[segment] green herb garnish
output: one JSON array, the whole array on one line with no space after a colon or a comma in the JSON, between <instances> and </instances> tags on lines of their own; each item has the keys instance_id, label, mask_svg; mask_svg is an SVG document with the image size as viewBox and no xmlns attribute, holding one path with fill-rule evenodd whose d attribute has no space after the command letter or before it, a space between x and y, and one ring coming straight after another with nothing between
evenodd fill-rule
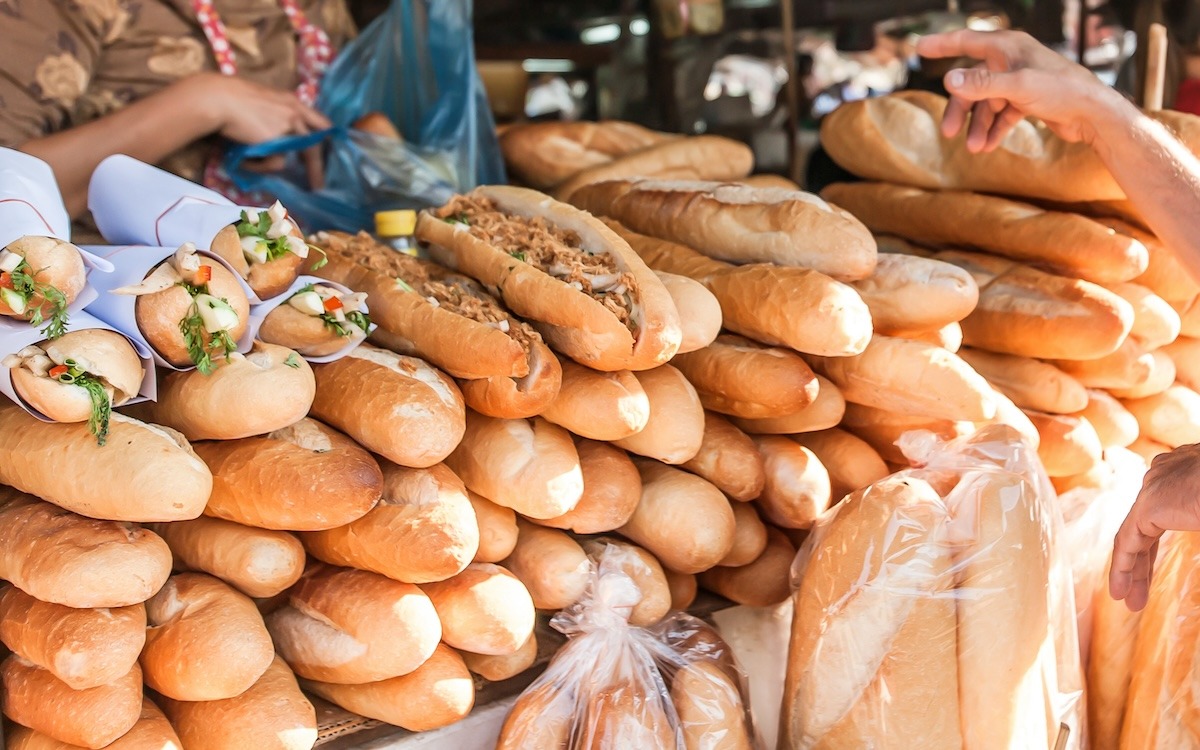
<instances>
[{"instance_id":1,"label":"green herb garnish","mask_svg":"<svg viewBox=\"0 0 1200 750\"><path fill-rule=\"evenodd\" d=\"M460 212L460 213L452 215L443 219L443 221L452 224L459 224L465 226L470 226L468 216L464 213Z\"/></svg>"},{"instance_id":2,"label":"green herb garnish","mask_svg":"<svg viewBox=\"0 0 1200 750\"><path fill-rule=\"evenodd\" d=\"M300 361L296 353L292 351L285 360L284 364L289 367L295 369L301 368Z\"/></svg>"},{"instance_id":3,"label":"green herb garnish","mask_svg":"<svg viewBox=\"0 0 1200 750\"><path fill-rule=\"evenodd\" d=\"M28 262L24 260L11 272L13 289L24 298L27 304L33 299L40 296L45 302L32 309L29 322L36 327L46 322L46 326L41 332L49 338L54 339L63 335L66 331L68 321L67 302L65 294L54 286L36 281L29 272ZM51 310L48 322L46 320L43 311L44 304L50 304Z\"/></svg>"},{"instance_id":4,"label":"green herb garnish","mask_svg":"<svg viewBox=\"0 0 1200 750\"><path fill-rule=\"evenodd\" d=\"M272 224L272 220L266 211L259 211L257 222L251 222L247 213L244 209L241 213L241 220L234 225L240 238L254 237L267 248L267 262L276 260L291 252L288 242L288 235L268 240L267 235ZM319 264L313 268L320 268Z\"/></svg>"},{"instance_id":5,"label":"green herb garnish","mask_svg":"<svg viewBox=\"0 0 1200 750\"><path fill-rule=\"evenodd\" d=\"M512 257L523 262L527 260L526 252L522 251L514 251L509 253L511 257Z\"/></svg>"},{"instance_id":6,"label":"green herb garnish","mask_svg":"<svg viewBox=\"0 0 1200 750\"><path fill-rule=\"evenodd\" d=\"M203 375L209 375L216 370L212 354L222 355L227 359L237 348L236 342L232 339L228 331L220 331L211 334L207 345L204 341L206 330L194 298L187 315L181 320L179 328L183 336L189 357ZM198 294L207 292L207 285L193 286L181 282L180 286L184 287L193 298Z\"/></svg>"},{"instance_id":7,"label":"green herb garnish","mask_svg":"<svg viewBox=\"0 0 1200 750\"><path fill-rule=\"evenodd\" d=\"M406 292L415 293L415 290L408 283L401 279L397 278L395 280L395 285L399 288Z\"/></svg>"},{"instance_id":8,"label":"green herb garnish","mask_svg":"<svg viewBox=\"0 0 1200 750\"><path fill-rule=\"evenodd\" d=\"M60 374L56 378L59 383L80 386L88 392L92 408L88 423L89 430L96 437L98 446L105 446L109 431L112 405L107 390L98 378L79 367L74 360L68 359L64 363L68 371Z\"/></svg>"},{"instance_id":9,"label":"green herb garnish","mask_svg":"<svg viewBox=\"0 0 1200 750\"><path fill-rule=\"evenodd\" d=\"M321 248L308 243L309 251L314 251L320 254L321 258L310 266L310 270L317 270L328 264L328 254Z\"/></svg>"},{"instance_id":10,"label":"green herb garnish","mask_svg":"<svg viewBox=\"0 0 1200 750\"><path fill-rule=\"evenodd\" d=\"M345 313L346 322L338 321L334 315L330 313L325 313L319 316L328 328L334 331L340 337L347 337L351 335L352 331L347 327L347 323L351 324L361 329L364 334L369 332L371 322L368 315L358 311Z\"/></svg>"}]
</instances>

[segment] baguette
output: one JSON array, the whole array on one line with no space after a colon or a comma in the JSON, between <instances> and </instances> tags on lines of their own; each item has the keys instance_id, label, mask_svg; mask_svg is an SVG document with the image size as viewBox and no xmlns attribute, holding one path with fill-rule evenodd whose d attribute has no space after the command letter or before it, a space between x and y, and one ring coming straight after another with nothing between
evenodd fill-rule
<instances>
[{"instance_id":1,"label":"baguette","mask_svg":"<svg viewBox=\"0 0 1200 750\"><path fill-rule=\"evenodd\" d=\"M178 737L163 713L147 698L143 698L140 716L133 728L112 743L106 746L104 750L182 750L182 745ZM12 723L8 728L7 747L11 750L74 750L79 746L63 743L37 731Z\"/></svg>"},{"instance_id":2,"label":"baguette","mask_svg":"<svg viewBox=\"0 0 1200 750\"><path fill-rule=\"evenodd\" d=\"M750 750L754 747L753 734L747 723L747 712L737 685L717 666L707 660L699 659L687 664L676 673L671 683L671 701L677 714L686 750Z\"/></svg>"},{"instance_id":3,"label":"baguette","mask_svg":"<svg viewBox=\"0 0 1200 750\"><path fill-rule=\"evenodd\" d=\"M679 467L706 479L732 499L744 502L754 499L761 493L766 480L762 457L749 437L723 417L706 411L703 438L700 450L695 457Z\"/></svg>"},{"instance_id":4,"label":"baguette","mask_svg":"<svg viewBox=\"0 0 1200 750\"><path fill-rule=\"evenodd\" d=\"M324 357L336 354L359 343L371 332L371 322L365 307L366 294L362 292L344 293L328 285L310 283L300 288L285 301L266 314L257 333L258 340L291 349L305 357Z\"/></svg>"},{"instance_id":5,"label":"baguette","mask_svg":"<svg viewBox=\"0 0 1200 750\"><path fill-rule=\"evenodd\" d=\"M199 442L193 448L213 472L213 490L205 510L206 515L265 529L305 531L328 529L347 524L361 517L377 503L382 491L382 473L375 459L348 437L317 421L305 418L294 424L263 436L232 441ZM295 482L297 476L305 477L306 482Z\"/></svg>"},{"instance_id":6,"label":"baguette","mask_svg":"<svg viewBox=\"0 0 1200 750\"><path fill-rule=\"evenodd\" d=\"M423 361L363 344L338 361L318 365L315 369L317 388L311 411L312 416L344 432L367 449L403 466L427 468L441 462L459 444L465 428L465 408L459 391L448 377ZM419 440L410 439L413 434L421 435Z\"/></svg>"},{"instance_id":7,"label":"baguette","mask_svg":"<svg viewBox=\"0 0 1200 750\"><path fill-rule=\"evenodd\" d=\"M68 308L87 286L87 271L81 253L75 245L52 237L26 235L16 239L0 249L0 256L6 268L11 265L10 273L20 274L28 278L28 284L9 284L5 294L0 295L0 315L28 321L36 326L45 321L49 324L45 330L56 334L55 328L65 328L68 318Z\"/></svg>"},{"instance_id":8,"label":"baguette","mask_svg":"<svg viewBox=\"0 0 1200 750\"><path fill-rule=\"evenodd\" d=\"M959 356L979 373L995 388L1021 408L1055 414L1073 414L1087 407L1089 395L1084 385L1055 365L1021 356L997 353L968 347L959 352Z\"/></svg>"},{"instance_id":9,"label":"baguette","mask_svg":"<svg viewBox=\"0 0 1200 750\"><path fill-rule=\"evenodd\" d=\"M11 651L27 661L47 670L73 690L87 690L117 681L135 666L145 640L145 610L140 604L112 609L76 609L40 601L7 583L0 586L0 639Z\"/></svg>"},{"instance_id":10,"label":"baguette","mask_svg":"<svg viewBox=\"0 0 1200 750\"><path fill-rule=\"evenodd\" d=\"M468 652L459 652L469 670L474 674L489 682L502 682L523 673L535 664L538 654L538 642L535 634L530 636L525 643L513 654L500 656L475 654Z\"/></svg>"},{"instance_id":11,"label":"baguette","mask_svg":"<svg viewBox=\"0 0 1200 750\"><path fill-rule=\"evenodd\" d=\"M679 314L682 334L681 343L677 353L681 354L696 351L709 345L717 338L722 326L721 308L717 299L703 284L686 276L658 271L654 273L661 280L671 297Z\"/></svg>"},{"instance_id":12,"label":"baguette","mask_svg":"<svg viewBox=\"0 0 1200 750\"><path fill-rule=\"evenodd\" d=\"M831 491L831 500L835 502L847 495L884 478L889 473L881 456L869 443L842 429L834 428L828 430L797 435L791 438L801 446L809 450L826 470L829 476Z\"/></svg>"},{"instance_id":13,"label":"baguette","mask_svg":"<svg viewBox=\"0 0 1200 750\"><path fill-rule=\"evenodd\" d=\"M915 331L897 331L889 334L894 337L919 341L937 346L953 353L959 353L963 343L963 335L962 327L958 322L954 322L935 330Z\"/></svg>"},{"instance_id":14,"label":"baguette","mask_svg":"<svg viewBox=\"0 0 1200 750\"><path fill-rule=\"evenodd\" d=\"M161 705L187 750L237 750L250 747L260 750L310 750L316 742L318 734L315 709L300 690L295 677L282 659L276 656L264 674L249 690L234 698L219 701L185 702L163 699Z\"/></svg>"},{"instance_id":15,"label":"baguette","mask_svg":"<svg viewBox=\"0 0 1200 750\"><path fill-rule=\"evenodd\" d=\"M635 545L609 538L590 539L583 543L584 550L593 561L603 559L625 575L635 584L641 595L640 599L631 609L628 616L630 626L648 628L660 622L670 611L672 597L664 569L656 557L647 551Z\"/></svg>"},{"instance_id":16,"label":"baguette","mask_svg":"<svg viewBox=\"0 0 1200 750\"><path fill-rule=\"evenodd\" d=\"M548 681L528 689L518 695L500 730L495 750L548 750L572 747L572 731L583 712L573 684L568 683L564 689Z\"/></svg>"},{"instance_id":17,"label":"baguette","mask_svg":"<svg viewBox=\"0 0 1200 750\"><path fill-rule=\"evenodd\" d=\"M565 514L549 519L535 519L536 523L581 534L593 534L611 531L625 524L636 508L641 494L641 481L635 466L622 450L606 443L577 439L575 443L580 463L583 480L583 493L578 504Z\"/></svg>"},{"instance_id":18,"label":"baguette","mask_svg":"<svg viewBox=\"0 0 1200 750\"><path fill-rule=\"evenodd\" d=\"M800 186L794 181L781 175L772 173L757 173L734 181L756 188L769 188L784 189L796 191L801 190Z\"/></svg>"},{"instance_id":19,"label":"baguette","mask_svg":"<svg viewBox=\"0 0 1200 750\"><path fill-rule=\"evenodd\" d=\"M475 514L479 530L479 546L472 563L497 563L509 556L515 547L518 533L515 512L508 508L498 505L469 490L467 494Z\"/></svg>"},{"instance_id":20,"label":"baguette","mask_svg":"<svg viewBox=\"0 0 1200 750\"><path fill-rule=\"evenodd\" d=\"M766 344L824 356L845 356L860 353L868 343L872 332L871 315L866 304L854 288L817 271L764 264L736 266L711 259L685 246L637 233L609 220L608 225L630 244L631 248L657 271L684 275L703 283L720 303L724 328Z\"/></svg>"},{"instance_id":21,"label":"baguette","mask_svg":"<svg viewBox=\"0 0 1200 750\"><path fill-rule=\"evenodd\" d=\"M562 366L548 347L538 341L530 345L528 356L529 374L523 378L498 377L459 381L459 388L467 406L485 415L500 418L525 418L535 416L546 410L557 398L562 383Z\"/></svg>"},{"instance_id":22,"label":"baguette","mask_svg":"<svg viewBox=\"0 0 1200 750\"><path fill-rule=\"evenodd\" d=\"M619 531L622 535L644 548L660 560L665 567L684 573L696 573L718 564L732 549L736 530L734 513L727 498L714 486L701 478L656 462L640 459L635 462L641 475L643 486L641 499L632 517Z\"/></svg>"},{"instance_id":23,"label":"baguette","mask_svg":"<svg viewBox=\"0 0 1200 750\"><path fill-rule=\"evenodd\" d=\"M572 193L571 201L585 210L617 220L634 231L685 245L713 258L734 263L770 263L808 268L846 282L870 277L876 265L876 246L869 232L852 214L809 193L715 182L626 179L586 185Z\"/></svg>"},{"instance_id":24,"label":"baguette","mask_svg":"<svg viewBox=\"0 0 1200 750\"><path fill-rule=\"evenodd\" d=\"M225 226L213 236L210 244L212 252L228 262L241 276L259 299L265 300L284 294L299 275L301 267L309 256L309 248L294 220L278 200L270 208L258 210L252 209L243 210L240 220Z\"/></svg>"},{"instance_id":25,"label":"baguette","mask_svg":"<svg viewBox=\"0 0 1200 750\"><path fill-rule=\"evenodd\" d=\"M1129 450L1140 456L1147 465L1151 464L1154 458L1158 456L1171 451L1171 447L1153 440L1141 435L1137 439L1127 447Z\"/></svg>"},{"instance_id":26,"label":"baguette","mask_svg":"<svg viewBox=\"0 0 1200 750\"><path fill-rule=\"evenodd\" d=\"M1054 364L1075 379L1088 388L1131 389L1145 384L1150 380L1156 366L1155 357L1133 338L1127 338L1115 352L1100 358L1081 361L1059 360Z\"/></svg>"},{"instance_id":27,"label":"baguette","mask_svg":"<svg viewBox=\"0 0 1200 750\"><path fill-rule=\"evenodd\" d=\"M96 749L108 746L133 728L141 715L142 693L141 672L137 665L113 682L85 690L73 690L48 671L23 660L14 654L7 657L0 665L0 677L4 694L3 713L14 722L66 744Z\"/></svg>"},{"instance_id":28,"label":"baguette","mask_svg":"<svg viewBox=\"0 0 1200 750\"><path fill-rule=\"evenodd\" d=\"M618 440L636 434L645 428L650 416L649 400L637 378L631 371L601 372L567 361L562 364L562 386L556 398L542 413L542 417L582 437L607 441Z\"/></svg>"},{"instance_id":29,"label":"baguette","mask_svg":"<svg viewBox=\"0 0 1200 750\"><path fill-rule=\"evenodd\" d=\"M1162 349L1175 363L1176 375L1179 383L1195 390L1200 384L1200 339L1181 337L1174 342Z\"/></svg>"},{"instance_id":30,"label":"baguette","mask_svg":"<svg viewBox=\"0 0 1200 750\"><path fill-rule=\"evenodd\" d=\"M1038 455L1048 475L1052 477L1068 477L1089 472L1102 462L1103 449L1099 435L1089 421L1085 417L1066 415L1052 415L1031 411L1026 412L1037 429L1040 437Z\"/></svg>"},{"instance_id":31,"label":"baguette","mask_svg":"<svg viewBox=\"0 0 1200 750\"><path fill-rule=\"evenodd\" d=\"M304 548L295 536L287 532L254 528L217 518L202 517L191 521L150 525L150 529L161 536L171 549L177 570L205 572L227 583L251 598L270 598L282 592L294 584L304 571L305 559Z\"/></svg>"},{"instance_id":32,"label":"baguette","mask_svg":"<svg viewBox=\"0 0 1200 750\"><path fill-rule=\"evenodd\" d=\"M818 384L812 371L800 356L784 349L767 347L739 336L725 334L720 336L707 348L691 353L677 355L671 362L695 388L705 409L747 418L761 418L798 413L816 398Z\"/></svg>"},{"instance_id":33,"label":"baguette","mask_svg":"<svg viewBox=\"0 0 1200 750\"><path fill-rule=\"evenodd\" d=\"M378 505L364 516L348 525L328 530L302 533L300 537L310 555L327 563L368 570L406 583L424 583L446 579L462 571L477 554L479 543L478 523L462 481L443 464L425 469L407 469L384 461L382 465L384 480L383 495Z\"/></svg>"},{"instance_id":34,"label":"baguette","mask_svg":"<svg viewBox=\"0 0 1200 750\"><path fill-rule=\"evenodd\" d=\"M704 411L696 390L679 370L669 365L663 365L653 370L636 373L636 377L646 394L650 405L650 415L646 425L640 432L613 442L618 446L630 452L671 464L682 464L694 458L699 452L703 438Z\"/></svg>"},{"instance_id":35,"label":"baguette","mask_svg":"<svg viewBox=\"0 0 1200 750\"><path fill-rule=\"evenodd\" d=\"M607 163L595 165L584 169L555 188L555 195L561 200L574 202L574 193L584 186L600 182L646 176L662 180L739 180L748 176L753 169L753 151L744 144L730 139L712 135L701 135L664 141L618 157Z\"/></svg>"},{"instance_id":36,"label":"baguette","mask_svg":"<svg viewBox=\"0 0 1200 750\"><path fill-rule=\"evenodd\" d=\"M736 568L749 564L759 557L767 545L767 527L759 517L758 513L750 503L731 503L735 521L734 543L729 552L717 564L722 567Z\"/></svg>"},{"instance_id":37,"label":"baguette","mask_svg":"<svg viewBox=\"0 0 1200 750\"><path fill-rule=\"evenodd\" d=\"M539 189L551 188L589 167L610 162L615 158L668 140L674 136L653 131L629 122L616 121L582 122L530 122L507 128L498 140L508 168L526 184Z\"/></svg>"},{"instance_id":38,"label":"baguette","mask_svg":"<svg viewBox=\"0 0 1200 750\"><path fill-rule=\"evenodd\" d=\"M403 583L369 572L315 563L310 567L297 585L288 593L286 605L266 616L265 621L279 654L298 675L305 678L337 683L363 683L399 676L414 671L432 655L443 633L438 615L428 596L413 584Z\"/></svg>"},{"instance_id":39,"label":"baguette","mask_svg":"<svg viewBox=\"0 0 1200 750\"><path fill-rule=\"evenodd\" d=\"M1181 318L1168 302L1144 286L1134 283L1109 284L1108 289L1128 302L1134 311L1134 317L1130 335L1134 337L1148 350L1154 350L1171 343L1179 336L1181 328Z\"/></svg>"},{"instance_id":40,"label":"baguette","mask_svg":"<svg viewBox=\"0 0 1200 750\"><path fill-rule=\"evenodd\" d=\"M146 402L126 409L132 416L176 429L190 440L226 440L264 434L293 424L304 417L313 403L315 386L312 367L292 350L256 341L250 354L233 353L221 361L212 374L206 375L197 370L169 373L163 377L156 402Z\"/></svg>"},{"instance_id":41,"label":"baguette","mask_svg":"<svg viewBox=\"0 0 1200 750\"><path fill-rule=\"evenodd\" d=\"M1122 601L1113 600L1104 586L1096 590L1091 602L1092 610L1092 633L1089 658L1087 662L1088 709L1088 729L1094 750L1118 750L1125 710L1132 674L1134 651L1142 615L1138 612L1131 612Z\"/></svg>"},{"instance_id":42,"label":"baguette","mask_svg":"<svg viewBox=\"0 0 1200 750\"><path fill-rule=\"evenodd\" d=\"M1200 443L1200 394L1184 386L1174 385L1162 393L1145 398L1128 400L1121 402L1138 420L1141 434L1145 437L1173 448Z\"/></svg>"},{"instance_id":43,"label":"baguette","mask_svg":"<svg viewBox=\"0 0 1200 750\"><path fill-rule=\"evenodd\" d=\"M664 568L671 596L671 608L677 610L687 610L694 602L697 594L698 582L694 574L679 573Z\"/></svg>"},{"instance_id":44,"label":"baguette","mask_svg":"<svg viewBox=\"0 0 1200 750\"><path fill-rule=\"evenodd\" d=\"M432 657L413 672L396 678L359 685L342 685L304 680L304 686L311 692L354 713L416 732L428 731L452 724L466 717L474 704L474 684L462 658L447 646L439 644Z\"/></svg>"},{"instance_id":45,"label":"baguette","mask_svg":"<svg viewBox=\"0 0 1200 750\"><path fill-rule=\"evenodd\" d=\"M790 583L790 570L796 554L796 549L781 530L768 527L766 541L763 551L752 561L742 566L735 567L717 566L698 575L700 585L740 605L756 607L774 606L786 601L791 592Z\"/></svg>"},{"instance_id":46,"label":"baguette","mask_svg":"<svg viewBox=\"0 0 1200 750\"><path fill-rule=\"evenodd\" d=\"M591 750L602 750L610 743L621 748L669 748L678 742L678 732L667 715L664 697L660 696L653 682L632 677L614 678L608 685L593 687L587 696L577 731L583 735L583 746Z\"/></svg>"},{"instance_id":47,"label":"baguette","mask_svg":"<svg viewBox=\"0 0 1200 750\"><path fill-rule=\"evenodd\" d=\"M1101 222L1121 233L1136 237L1147 247L1149 262L1146 271L1132 281L1146 288L1169 302L1191 299L1200 293L1200 285L1190 274L1171 248L1167 248L1157 237L1127 223L1110 219L1105 219Z\"/></svg>"},{"instance_id":48,"label":"baguette","mask_svg":"<svg viewBox=\"0 0 1200 750\"><path fill-rule=\"evenodd\" d=\"M1200 295L1185 300L1169 302L1180 316L1181 322L1181 336L1200 337Z\"/></svg>"},{"instance_id":49,"label":"baguette","mask_svg":"<svg viewBox=\"0 0 1200 750\"><path fill-rule=\"evenodd\" d=\"M584 593L590 579L591 565L581 546L563 532L540 527L518 518L519 534L517 544L512 553L502 564L525 585L537 609L546 610L559 610L574 604Z\"/></svg>"},{"instance_id":50,"label":"baguette","mask_svg":"<svg viewBox=\"0 0 1200 750\"><path fill-rule=\"evenodd\" d=\"M817 396L810 405L796 414L758 419L731 418L732 423L741 430L753 434L793 434L820 431L837 426L842 420L847 408L846 400L837 386L829 380L818 374L816 377L818 384Z\"/></svg>"},{"instance_id":51,"label":"baguette","mask_svg":"<svg viewBox=\"0 0 1200 750\"><path fill-rule=\"evenodd\" d=\"M904 433L914 430L927 430L946 441L975 432L974 424L969 422L917 417L855 404L848 404L842 426L848 431L870 444L886 462L908 466L908 460L895 443Z\"/></svg>"},{"instance_id":52,"label":"baguette","mask_svg":"<svg viewBox=\"0 0 1200 750\"><path fill-rule=\"evenodd\" d=\"M528 420L498 420L471 412L467 416L467 428L461 443L447 459L446 463L463 481L469 489L498 504L534 518L553 518L574 509L583 494L583 480L578 455L569 435L565 430L540 418Z\"/></svg>"},{"instance_id":53,"label":"baguette","mask_svg":"<svg viewBox=\"0 0 1200 750\"><path fill-rule=\"evenodd\" d=\"M116 608L139 604L152 596L169 577L171 564L170 551L165 542L151 532L121 523L84 518L6 487L0 487L0 577L39 600L76 608Z\"/></svg>"},{"instance_id":54,"label":"baguette","mask_svg":"<svg viewBox=\"0 0 1200 750\"><path fill-rule=\"evenodd\" d=\"M961 320L973 311L978 301L979 289L973 278L964 270L946 262L904 254L880 253L874 273L870 277L852 283L869 308L875 330L881 333L938 329Z\"/></svg>"},{"instance_id":55,"label":"baguette","mask_svg":"<svg viewBox=\"0 0 1200 750\"><path fill-rule=\"evenodd\" d=\"M221 581L203 574L183 573L173 577L146 605L148 627L145 646L140 659L146 684L159 693L174 700L211 701L232 698L250 689L268 668L274 655L271 639L253 602Z\"/></svg>"},{"instance_id":56,"label":"baguette","mask_svg":"<svg viewBox=\"0 0 1200 750\"><path fill-rule=\"evenodd\" d=\"M787 528L804 529L810 528L832 503L832 482L827 470L812 451L784 437L776 436L760 436L755 438L755 444L764 459L766 483L757 503L767 520L776 525Z\"/></svg>"},{"instance_id":57,"label":"baguette","mask_svg":"<svg viewBox=\"0 0 1200 750\"><path fill-rule=\"evenodd\" d=\"M498 565L474 563L456 576L445 581L426 584L421 587L431 601L442 624L442 640L452 647L476 653L500 656L513 654L533 636L536 616L533 602L528 590L516 576Z\"/></svg>"},{"instance_id":58,"label":"baguette","mask_svg":"<svg viewBox=\"0 0 1200 750\"><path fill-rule=\"evenodd\" d=\"M1174 361L1167 353L1159 350L1148 353L1151 365L1149 377L1143 382L1127 388L1110 388L1109 392L1114 396L1121 399L1137 399L1159 394L1163 392L1177 381L1177 371Z\"/></svg>"},{"instance_id":59,"label":"baguette","mask_svg":"<svg viewBox=\"0 0 1200 750\"><path fill-rule=\"evenodd\" d=\"M212 475L179 433L117 414L112 414L108 445L101 447L83 424L44 423L13 404L1 404L0 409L0 482L86 516L121 521L170 521L196 518L202 511L212 489Z\"/></svg>"},{"instance_id":60,"label":"baguette","mask_svg":"<svg viewBox=\"0 0 1200 750\"><path fill-rule=\"evenodd\" d=\"M515 313L533 322L553 347L582 364L605 371L652 368L669 360L677 352L682 335L677 311L665 287L621 238L589 214L528 189L499 186L478 188L467 196L458 197L434 213L422 212L417 222L416 237L430 244L434 257L500 291L503 301Z\"/></svg>"},{"instance_id":61,"label":"baguette","mask_svg":"<svg viewBox=\"0 0 1200 750\"><path fill-rule=\"evenodd\" d=\"M1100 283L1129 281L1143 273L1148 265L1148 252L1143 244L1085 217L1042 209L1003 198L958 191L937 192L880 183L831 184L821 196L844 207L865 223L873 232L898 235L922 244L974 248L1044 267L1062 275ZM946 221L947 216L955 217L954 221Z\"/></svg>"}]
</instances>

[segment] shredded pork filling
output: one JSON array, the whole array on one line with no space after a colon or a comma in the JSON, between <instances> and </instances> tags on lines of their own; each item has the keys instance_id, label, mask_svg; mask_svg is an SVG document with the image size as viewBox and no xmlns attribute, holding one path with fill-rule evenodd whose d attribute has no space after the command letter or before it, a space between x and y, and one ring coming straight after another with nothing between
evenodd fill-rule
<instances>
[{"instance_id":1,"label":"shredded pork filling","mask_svg":"<svg viewBox=\"0 0 1200 750\"><path fill-rule=\"evenodd\" d=\"M636 291L636 282L632 274L619 268L612 253L591 253L581 247L581 239L576 233L550 224L544 217L529 218L503 212L490 199L456 196L450 203L438 210L437 215L444 220L463 223L472 235L593 297L632 331L636 328L632 313Z\"/></svg>"}]
</instances>

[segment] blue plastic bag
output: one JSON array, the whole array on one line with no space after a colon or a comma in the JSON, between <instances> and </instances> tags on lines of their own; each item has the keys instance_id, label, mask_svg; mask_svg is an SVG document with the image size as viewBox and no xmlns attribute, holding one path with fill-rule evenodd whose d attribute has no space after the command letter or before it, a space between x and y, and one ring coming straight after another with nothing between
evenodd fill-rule
<instances>
[{"instance_id":1,"label":"blue plastic bag","mask_svg":"<svg viewBox=\"0 0 1200 750\"><path fill-rule=\"evenodd\" d=\"M394 0L388 10L342 50L326 74L317 106L336 125L332 130L231 149L225 160L226 169L240 189L267 192L280 199L307 229L371 230L375 211L441 205L454 193L479 185L506 181L491 112L475 67L471 22L472 0ZM326 143L325 187L311 191L298 151L322 142ZM350 124L371 111L387 115L405 139L401 142L349 129ZM280 154L288 155L285 168L277 173L259 173L244 169L244 160Z\"/></svg>"}]
</instances>

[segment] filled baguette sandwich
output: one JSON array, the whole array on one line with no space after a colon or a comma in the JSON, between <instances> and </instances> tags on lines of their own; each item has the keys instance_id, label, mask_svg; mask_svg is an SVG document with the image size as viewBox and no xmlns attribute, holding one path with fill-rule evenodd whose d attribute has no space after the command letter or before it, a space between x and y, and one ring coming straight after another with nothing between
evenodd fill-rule
<instances>
[{"instance_id":1,"label":"filled baguette sandwich","mask_svg":"<svg viewBox=\"0 0 1200 750\"><path fill-rule=\"evenodd\" d=\"M287 347L306 357L321 357L333 354L366 338L371 328L371 321L365 306L366 294L361 292L345 294L330 286L322 284L307 284L266 315L258 333L258 338L265 342Z\"/></svg>"},{"instance_id":2,"label":"filled baguette sandwich","mask_svg":"<svg viewBox=\"0 0 1200 750\"><path fill-rule=\"evenodd\" d=\"M240 219L219 231L212 241L211 250L237 271L257 296L263 300L282 294L296 279L310 254L310 246L306 243L302 234L281 203L277 201L269 208L264 210L247 209L242 211ZM319 265L319 259L312 265Z\"/></svg>"},{"instance_id":3,"label":"filled baguette sandwich","mask_svg":"<svg viewBox=\"0 0 1200 750\"><path fill-rule=\"evenodd\" d=\"M54 238L35 236L24 236L0 250L0 314L28 321L35 326L46 324L43 333L49 338L56 338L66 332L69 305L78 297L86 285L86 271L81 253L74 245Z\"/></svg>"},{"instance_id":4,"label":"filled baguette sandwich","mask_svg":"<svg viewBox=\"0 0 1200 750\"><path fill-rule=\"evenodd\" d=\"M624 155L672 139L671 135L650 130L633 123L619 121L581 122L543 122L525 123L508 128L498 140L508 168L522 181L533 188L550 189L588 168L609 163Z\"/></svg>"}]
</instances>

